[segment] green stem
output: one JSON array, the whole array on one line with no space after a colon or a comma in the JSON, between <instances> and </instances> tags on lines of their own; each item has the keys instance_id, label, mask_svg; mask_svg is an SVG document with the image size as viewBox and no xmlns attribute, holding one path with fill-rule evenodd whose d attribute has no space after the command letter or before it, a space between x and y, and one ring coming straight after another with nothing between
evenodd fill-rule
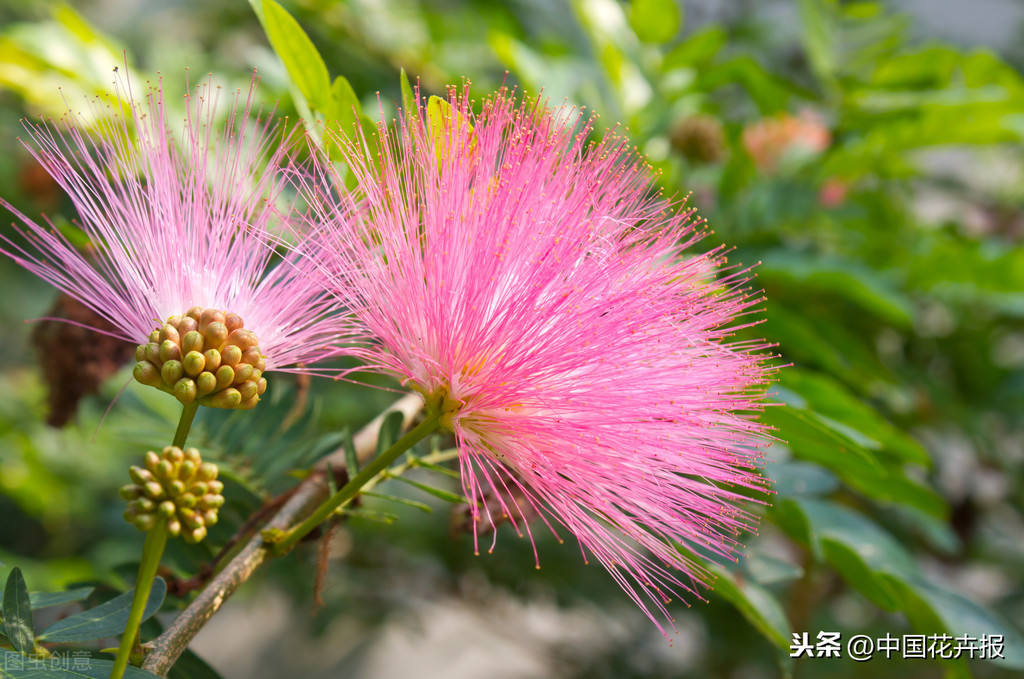
<instances>
[{"instance_id":1,"label":"green stem","mask_svg":"<svg viewBox=\"0 0 1024 679\"><path fill-rule=\"evenodd\" d=\"M193 421L199 407L199 403L194 400L191 404L184 405L182 413L173 439L172 446L180 448L183 448L188 436Z\"/></svg>"},{"instance_id":2,"label":"green stem","mask_svg":"<svg viewBox=\"0 0 1024 679\"><path fill-rule=\"evenodd\" d=\"M132 650L136 644L145 609L168 538L167 519L161 518L147 534L144 545L131 608L125 631L121 638L110 679L121 679L127 667ZM199 406L197 402L184 405L172 443L174 447L183 448Z\"/></svg>"},{"instance_id":3,"label":"green stem","mask_svg":"<svg viewBox=\"0 0 1024 679\"><path fill-rule=\"evenodd\" d=\"M135 644L157 570L168 538L167 521L162 519L148 532L144 546L131 609L125 631L122 636L110 679L121 679L126 669L131 651Z\"/></svg>"},{"instance_id":4,"label":"green stem","mask_svg":"<svg viewBox=\"0 0 1024 679\"><path fill-rule=\"evenodd\" d=\"M425 437L438 429L441 412L429 414L425 420L407 433L393 445L374 459L344 486L328 499L312 514L301 523L286 532L274 535L268 540L272 552L277 555L285 554L301 539L328 518L337 510L355 498L363 487L385 470L401 455Z\"/></svg>"}]
</instances>

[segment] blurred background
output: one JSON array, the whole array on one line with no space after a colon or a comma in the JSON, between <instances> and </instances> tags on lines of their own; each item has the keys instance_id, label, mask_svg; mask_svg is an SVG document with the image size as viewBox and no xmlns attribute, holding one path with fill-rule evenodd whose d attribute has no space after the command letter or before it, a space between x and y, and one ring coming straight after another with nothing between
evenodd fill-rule
<instances>
[{"instance_id":1,"label":"blurred background","mask_svg":"<svg viewBox=\"0 0 1024 679\"><path fill-rule=\"evenodd\" d=\"M601 568L583 566L577 548L537 534L542 568L534 570L531 546L500 529L495 553L474 558L462 510L408 485L390 482L386 492L429 505L434 512L373 498L329 536L266 568L207 626L173 676L247 678L292 676L385 679L399 676L507 679L598 677L1020 677L1024 671L1024 241L1024 4L1009 0L853 2L822 0L281 0L321 54L332 77L345 76L368 116L397 109L401 68L429 94L468 78L478 98L504 83L599 113L598 130L622 125L668 195L687 197L714 230L699 247L731 246L730 263L757 269L753 285L766 293L762 323L739 334L777 343L783 369L766 420L780 431L765 468L777 491L739 564L723 564L708 602L674 603L678 632L670 646ZM88 601L45 610L37 618L66 615L130 587L142 538L120 518L127 465L172 435L179 406L164 394L130 384L99 426L110 402L129 380L126 349L68 325L22 321L51 315L89 322L86 312L3 257L0 272L0 573L20 565L32 590L54 590L86 582L97 587ZM294 121L310 111L244 0L99 0L68 3L0 0L0 194L29 216L45 214L66 233L75 234L73 207L17 141L22 117L56 117L111 89L115 65L140 85L161 75L169 102L208 74L229 93L260 73L260 96ZM226 518L205 546L171 550L168 576L190 578L261 503L295 484L294 476L393 401L396 393L324 381L276 378L260 415L201 413L192 441L221 463L228 478ZM902 659L899 652L860 664L848 658L844 642L859 633L875 639L912 634L1003 635L1001 661ZM792 634L842 633L843 658L789 658ZM188 598L170 596L159 620L166 623ZM457 482L433 475L420 481L457 491ZM18 239L3 212L3 235Z\"/></svg>"}]
</instances>

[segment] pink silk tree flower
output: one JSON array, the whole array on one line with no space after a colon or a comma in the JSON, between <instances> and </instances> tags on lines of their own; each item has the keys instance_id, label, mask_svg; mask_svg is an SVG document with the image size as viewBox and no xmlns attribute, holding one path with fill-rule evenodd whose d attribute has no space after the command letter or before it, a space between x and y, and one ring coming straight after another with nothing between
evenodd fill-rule
<instances>
[{"instance_id":1,"label":"pink silk tree flower","mask_svg":"<svg viewBox=\"0 0 1024 679\"><path fill-rule=\"evenodd\" d=\"M530 518L539 516L557 536L563 529L576 537L585 559L595 558L659 627L671 597L698 591L711 577L691 551L734 560L740 535L757 527L750 505L763 501L766 483L758 473L762 449L772 438L755 417L772 370L762 344L727 341L757 301L742 290L743 272L714 277L723 260L720 250L686 256L683 251L702 237L691 209L683 211L654 191L649 171L620 135L590 144L591 123L565 107L551 111L539 100L520 101L504 89L482 102L482 112L474 117L467 87L408 111L391 130L360 131L355 142L335 138L357 180L357 192L329 198L309 186L310 219L320 231L319 265L374 340L360 355L369 369L392 374L424 397L428 415L440 413L439 428L453 432L459 450L462 484L477 531L506 519L520 535L531 532ZM320 179L341 186L329 163L320 164Z\"/></svg>"},{"instance_id":2,"label":"pink silk tree flower","mask_svg":"<svg viewBox=\"0 0 1024 679\"><path fill-rule=\"evenodd\" d=\"M160 84L149 90L144 105L133 101L130 86L94 107L97 122L91 130L70 110L62 124L26 123L29 151L72 200L88 245L80 249L49 221L39 224L1 200L24 224L17 228L28 244L4 238L0 252L94 310L114 327L106 333L137 344L135 376L140 381L173 394L182 402L229 408L252 408L266 387L265 370L300 370L328 355L324 348L346 332L334 297L326 293L306 260L293 253L275 266L269 228L280 218L273 206L286 182L281 163L287 156L291 138L269 117L254 109L255 77L247 99L236 93L221 129L216 118L216 91L208 83L185 94L185 116L180 133L172 133Z\"/></svg>"}]
</instances>

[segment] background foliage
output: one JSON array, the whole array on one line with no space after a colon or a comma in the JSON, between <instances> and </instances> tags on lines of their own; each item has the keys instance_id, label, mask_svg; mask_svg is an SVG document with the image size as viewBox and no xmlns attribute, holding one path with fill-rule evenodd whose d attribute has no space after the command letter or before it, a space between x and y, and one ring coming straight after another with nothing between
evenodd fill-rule
<instances>
[{"instance_id":1,"label":"background foliage","mask_svg":"<svg viewBox=\"0 0 1024 679\"><path fill-rule=\"evenodd\" d=\"M261 97L317 134L317 121L347 129L355 117L390 117L402 100L401 69L428 94L468 77L478 96L504 84L596 111L600 130L622 125L655 169L664 192L691 200L715 231L701 246L731 245L730 263L757 271L753 285L765 291L764 322L740 333L777 342L784 369L765 418L780 431L765 471L776 483L758 535L747 538L747 559L723 566L708 605L676 606L680 631L670 648L601 569L583 567L575 550L540 536L541 570L533 571L530 546L501 533L494 554L474 558L461 510L412 485L389 482L376 490L427 505L432 511L373 497L333 535L330 559L312 543L249 583L247 612L264 617L237 635L269 636L266 656L235 654L208 642L222 676L278 676L296 666L308 676L388 676L388 649L402 648L423 673L433 665L450 676L653 677L658 676L1021 676L1024 658L1024 231L1021 151L1024 134L1024 84L1018 54L923 40L910 19L884 3L813 0L775 4L776 16L739 1L714 14L669 0L527 0L208 2L0 2L0 193L29 215L44 212L63 228L75 218L70 206L16 141L21 116L53 116L110 87L112 67L129 65L135 84L162 74L165 90L178 93L210 70L227 95L259 69ZM142 538L119 518L126 466L173 432L177 404L160 393L130 385L99 427L107 405L129 378L125 369L106 380L62 429L49 427L43 374L81 338L35 339L22 320L48 315L54 292L5 259L0 264L0 318L0 561L21 568L30 591L95 587L44 609L33 595L36 635L54 620L128 589ZM295 484L291 471L310 465L383 408L395 394L337 383L276 380L259 414L202 413L193 440L225 468L229 506L209 545L173 551L169 576L190 578L263 501ZM859 634L1004 634L1006 660L998 663L788 658L792 632ZM194 655L177 668L178 676L217 676ZM322 609L312 618L314 579L326 563ZM457 481L427 471L415 480L457 492ZM169 612L185 603L171 592L162 606Z\"/></svg>"}]
</instances>

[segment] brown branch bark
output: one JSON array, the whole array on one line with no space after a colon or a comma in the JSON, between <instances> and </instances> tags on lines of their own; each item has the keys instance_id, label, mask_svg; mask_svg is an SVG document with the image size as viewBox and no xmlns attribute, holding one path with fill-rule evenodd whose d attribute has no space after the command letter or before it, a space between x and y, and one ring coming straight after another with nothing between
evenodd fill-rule
<instances>
[{"instance_id":1,"label":"brown branch bark","mask_svg":"<svg viewBox=\"0 0 1024 679\"><path fill-rule=\"evenodd\" d=\"M142 668L164 677L196 635L225 602L259 567L271 555L264 547L260 536L255 534L246 545L203 590L162 635L145 645L148 652ZM266 527L286 530L306 517L329 496L325 473L328 464L335 469L345 464L345 454L342 448L330 454L317 465L315 473L305 479ZM353 440L360 461L371 458L375 452L377 437L384 418L389 412L400 411L404 414L403 426L407 428L422 406L422 400L416 393L401 398L357 433Z\"/></svg>"}]
</instances>

